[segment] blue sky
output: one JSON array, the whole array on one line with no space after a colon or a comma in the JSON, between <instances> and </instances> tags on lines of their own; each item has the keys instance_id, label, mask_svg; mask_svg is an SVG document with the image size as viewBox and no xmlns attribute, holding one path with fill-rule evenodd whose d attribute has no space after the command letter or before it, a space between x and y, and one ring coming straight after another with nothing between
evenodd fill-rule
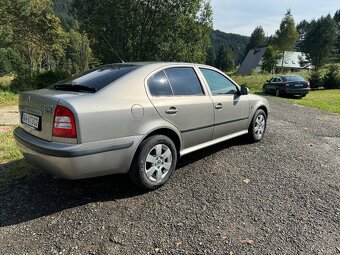
<instances>
[{"instance_id":1,"label":"blue sky","mask_svg":"<svg viewBox=\"0 0 340 255\"><path fill-rule=\"evenodd\" d=\"M235 33L249 36L257 25L261 25L264 29L266 34L271 35L278 29L281 21L287 9L291 9L295 22L297 23L304 19L309 20L314 18L317 19L330 13L333 16L336 10L340 9L340 0L211 0L214 13L214 28L229 33Z\"/></svg>"}]
</instances>

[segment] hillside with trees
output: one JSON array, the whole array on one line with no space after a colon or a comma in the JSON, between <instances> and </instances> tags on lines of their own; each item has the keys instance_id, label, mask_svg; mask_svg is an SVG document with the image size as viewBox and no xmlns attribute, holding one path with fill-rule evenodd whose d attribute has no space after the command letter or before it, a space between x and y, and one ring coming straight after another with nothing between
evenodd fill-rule
<instances>
[{"instance_id":1,"label":"hillside with trees","mask_svg":"<svg viewBox=\"0 0 340 255\"><path fill-rule=\"evenodd\" d=\"M231 53L235 64L238 65L243 61L244 56L246 53L246 48L248 44L249 40L249 36L243 36L238 34L228 33L223 32L218 30L213 30L210 35L211 41L215 51L216 56L217 56L219 51L220 51L222 44L229 52L230 55Z\"/></svg>"}]
</instances>

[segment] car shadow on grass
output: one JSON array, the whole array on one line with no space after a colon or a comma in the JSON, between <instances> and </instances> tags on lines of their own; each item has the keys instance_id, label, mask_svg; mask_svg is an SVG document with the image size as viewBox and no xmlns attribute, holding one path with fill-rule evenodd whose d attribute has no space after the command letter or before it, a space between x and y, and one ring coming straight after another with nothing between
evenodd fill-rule
<instances>
[{"instance_id":1,"label":"car shadow on grass","mask_svg":"<svg viewBox=\"0 0 340 255\"><path fill-rule=\"evenodd\" d=\"M10 226L53 214L63 210L88 204L94 202L115 201L126 198L144 195L148 192L142 191L132 184L127 175L114 175L102 177L80 180L68 180L55 178L30 165L23 159L0 165L0 227ZM244 136L197 151L181 158L178 163L176 171L179 171L186 166L217 152L235 146L240 146L250 144ZM17 173L20 169L26 173Z\"/></svg>"}]
</instances>

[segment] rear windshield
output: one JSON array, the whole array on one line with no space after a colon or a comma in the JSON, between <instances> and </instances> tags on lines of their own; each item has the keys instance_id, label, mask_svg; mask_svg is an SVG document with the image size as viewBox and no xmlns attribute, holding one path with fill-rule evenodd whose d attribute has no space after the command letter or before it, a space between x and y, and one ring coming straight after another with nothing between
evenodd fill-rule
<instances>
[{"instance_id":1,"label":"rear windshield","mask_svg":"<svg viewBox=\"0 0 340 255\"><path fill-rule=\"evenodd\" d=\"M72 78L64 80L53 85L51 87L57 90L79 91L84 92L94 92L98 91L113 82L134 70L141 66L138 65L120 64L112 65L103 66L99 68L92 70Z\"/></svg>"},{"instance_id":2,"label":"rear windshield","mask_svg":"<svg viewBox=\"0 0 340 255\"><path fill-rule=\"evenodd\" d=\"M286 81L290 82L305 81L305 79L299 76L286 76L284 77Z\"/></svg>"}]
</instances>

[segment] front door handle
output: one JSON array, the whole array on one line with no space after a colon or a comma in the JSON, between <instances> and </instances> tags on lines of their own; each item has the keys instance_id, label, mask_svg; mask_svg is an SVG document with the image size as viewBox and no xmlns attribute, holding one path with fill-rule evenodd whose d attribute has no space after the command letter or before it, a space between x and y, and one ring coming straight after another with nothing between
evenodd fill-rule
<instances>
[{"instance_id":1,"label":"front door handle","mask_svg":"<svg viewBox=\"0 0 340 255\"><path fill-rule=\"evenodd\" d=\"M223 108L223 107L222 103L219 103L215 105L215 109L218 109L219 110Z\"/></svg>"},{"instance_id":2,"label":"front door handle","mask_svg":"<svg viewBox=\"0 0 340 255\"><path fill-rule=\"evenodd\" d=\"M169 114L176 114L178 111L176 107L170 107L167 111L166 109L166 113Z\"/></svg>"}]
</instances>

